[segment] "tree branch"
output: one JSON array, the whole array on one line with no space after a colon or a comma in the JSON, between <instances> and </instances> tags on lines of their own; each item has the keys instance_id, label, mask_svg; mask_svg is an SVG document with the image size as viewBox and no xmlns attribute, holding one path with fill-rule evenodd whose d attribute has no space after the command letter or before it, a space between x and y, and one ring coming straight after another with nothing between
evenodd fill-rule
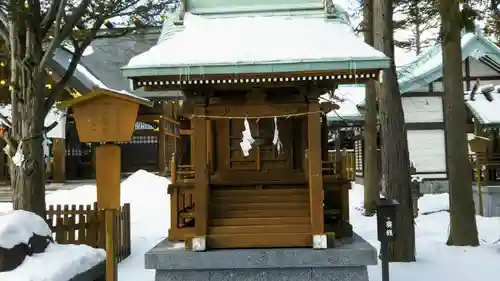
<instances>
[{"instance_id":1,"label":"tree branch","mask_svg":"<svg viewBox=\"0 0 500 281\"><path fill-rule=\"evenodd\" d=\"M47 64L48 60L52 57L54 52L57 47L59 47L63 40L69 36L79 20L82 18L86 11L86 10L90 3L90 0L81 0L78 6L68 19L66 19L65 23L62 28L55 28L55 33L58 35L54 37L49 45L45 51L45 53L39 65L39 71L42 72L47 68ZM58 12L57 18L61 19L65 15ZM62 3L61 5L64 10L64 6Z\"/></svg>"},{"instance_id":2,"label":"tree branch","mask_svg":"<svg viewBox=\"0 0 500 281\"><path fill-rule=\"evenodd\" d=\"M57 99L61 96L65 89L67 84L73 75L85 50L90 44L95 37L100 28L104 22L104 19L99 19L101 20L96 21L93 28L89 32L89 33L85 38L79 45L74 42L74 47L75 49L70 63L64 75L61 79L49 93L46 99L44 107L44 116L46 116L54 104Z\"/></svg>"},{"instance_id":3,"label":"tree branch","mask_svg":"<svg viewBox=\"0 0 500 281\"><path fill-rule=\"evenodd\" d=\"M58 13L60 13L61 6L64 7L64 4L65 0L52 0L48 11L46 12L41 24L41 34L42 38L45 38L47 34L50 30L57 17Z\"/></svg>"},{"instance_id":4,"label":"tree branch","mask_svg":"<svg viewBox=\"0 0 500 281\"><path fill-rule=\"evenodd\" d=\"M48 126L44 127L42 132L45 134L49 132L56 127L59 123L58 121L54 121Z\"/></svg>"}]
</instances>

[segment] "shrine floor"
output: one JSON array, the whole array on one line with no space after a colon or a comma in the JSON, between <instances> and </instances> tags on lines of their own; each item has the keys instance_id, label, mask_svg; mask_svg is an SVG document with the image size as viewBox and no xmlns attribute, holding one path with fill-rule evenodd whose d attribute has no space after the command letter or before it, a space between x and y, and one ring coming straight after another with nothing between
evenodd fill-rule
<instances>
[{"instance_id":1,"label":"shrine floor","mask_svg":"<svg viewBox=\"0 0 500 281\"><path fill-rule=\"evenodd\" d=\"M354 235L354 237L335 241L336 247L322 250L315 250L311 248L283 248L261 249L215 250L203 252L194 252L185 250L182 243L174 243L164 240L146 254L146 269L156 269L156 281L237 281L261 281L268 280L279 281L283 280L294 281L306 281L310 280L321 281L368 281L367 265L377 265L377 252L370 244L358 235Z\"/></svg>"}]
</instances>

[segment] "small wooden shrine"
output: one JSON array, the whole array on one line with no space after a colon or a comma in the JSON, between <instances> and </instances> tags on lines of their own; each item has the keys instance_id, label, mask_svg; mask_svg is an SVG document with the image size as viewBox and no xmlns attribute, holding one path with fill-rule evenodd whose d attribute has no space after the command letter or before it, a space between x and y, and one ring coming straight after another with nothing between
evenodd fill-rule
<instances>
[{"instance_id":1,"label":"small wooden shrine","mask_svg":"<svg viewBox=\"0 0 500 281\"><path fill-rule=\"evenodd\" d=\"M291 20L278 17L249 17L205 18L200 7L199 16L188 13L179 15L179 21L165 24L166 33L176 31L149 51L133 58L123 70L124 75L132 79L134 87L155 91L181 90L186 98L182 114L188 121L179 122L180 129L192 129L194 134L188 139L179 138L179 143L190 156L174 154L171 183L167 188L171 198L171 221L169 241L186 241L186 246L198 251L208 249L312 246L326 249L327 234L342 237L353 235L349 220L348 191L351 183L343 176L341 164L328 161L328 131L325 114L337 107L330 103L320 103L319 97L342 83L355 84L379 79L381 70L389 66L389 60L356 37L341 15L334 8L325 12L321 3L314 11L318 17L311 19L298 17ZM357 51L341 51L337 45L342 38L358 46ZM198 4L205 7L206 2L190 1L189 8L194 12ZM315 27L324 33L318 39L308 32ZM260 35L267 40L265 48L255 43ZM191 39L200 43L193 50ZM178 26L190 22L184 30ZM273 39L273 35L282 34Z\"/></svg>"},{"instance_id":2,"label":"small wooden shrine","mask_svg":"<svg viewBox=\"0 0 500 281\"><path fill-rule=\"evenodd\" d=\"M469 142L471 163L474 164L474 179L478 185L500 185L500 139L499 135L500 123L500 115L497 110L500 106L500 85L495 85L489 84L479 87L479 80L472 91L465 94L465 102L474 122L474 135Z\"/></svg>"}]
</instances>

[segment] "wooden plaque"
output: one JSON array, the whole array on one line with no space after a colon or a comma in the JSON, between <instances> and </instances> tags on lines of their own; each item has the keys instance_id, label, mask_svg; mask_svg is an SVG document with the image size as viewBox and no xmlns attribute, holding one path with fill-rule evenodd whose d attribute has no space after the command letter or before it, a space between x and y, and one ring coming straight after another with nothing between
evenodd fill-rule
<instances>
[{"instance_id":1,"label":"wooden plaque","mask_svg":"<svg viewBox=\"0 0 500 281\"><path fill-rule=\"evenodd\" d=\"M75 120L79 137L81 142L97 142L120 141L126 142L131 140L135 125L139 104L127 100L121 99L108 95L103 95L79 104L77 104L73 107Z\"/></svg>"}]
</instances>

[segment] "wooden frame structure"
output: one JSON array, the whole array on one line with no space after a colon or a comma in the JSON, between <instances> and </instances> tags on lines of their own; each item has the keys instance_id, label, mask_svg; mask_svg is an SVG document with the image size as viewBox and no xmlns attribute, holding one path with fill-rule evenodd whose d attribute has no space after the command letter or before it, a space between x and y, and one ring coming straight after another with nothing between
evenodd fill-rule
<instances>
[{"instance_id":1,"label":"wooden frame structure","mask_svg":"<svg viewBox=\"0 0 500 281\"><path fill-rule=\"evenodd\" d=\"M329 235L343 237L352 235L352 227L349 222L348 191L350 187L350 175L343 171L341 158L329 159L328 148L328 129L324 114L332 109L332 105L327 103L320 104L318 98L323 91L340 83L349 83L348 79L344 80L318 79L331 73L313 73L306 77L303 73L287 74L299 81L257 84L241 82L183 86L183 90L192 111L184 112L185 124L172 120L178 131L190 125L190 139L189 162L182 153L175 154L171 161L171 183L168 188L171 199L171 226L169 232L169 241L185 241L189 249L196 238L204 237L207 248L285 247L296 246L313 246L313 236ZM251 150L249 157L244 157L239 146L244 119L248 120L258 145ZM278 115L278 127L284 148L282 154L272 145L273 119ZM356 76L358 84L378 77L380 70L376 69ZM150 90L167 90L177 86L169 87L146 87ZM147 83L146 79L138 78L135 83ZM177 138L179 147L184 142Z\"/></svg>"},{"instance_id":2,"label":"wooden frame structure","mask_svg":"<svg viewBox=\"0 0 500 281\"><path fill-rule=\"evenodd\" d=\"M186 241L185 246L199 252L208 249L312 246L316 248L327 248L327 236L345 237L353 234L349 220L348 190L351 184L343 172L341 157L328 161L328 130L325 113L334 109L336 105L318 102L320 96L335 89L340 84L361 84L380 78L381 70L390 66L390 59L357 39L351 30L345 11L321 2L301 5L268 3L257 9L251 1L228 2L209 9L204 8L216 4L203 1L183 2L179 15L165 24L157 46L131 59L121 72L132 81L133 87L149 91L181 91L186 99L183 116L191 121L189 127L193 133L182 146L191 147L174 156L172 163L172 176L168 191L171 197L171 225L169 236L170 241ZM339 42L331 37L332 32L344 41L359 45L357 53L335 50ZM186 21L197 22L190 31L179 28ZM302 44L297 44L296 38L309 38ZM273 51L262 48L263 44L271 44ZM303 22L317 31L312 34ZM230 33L241 38L226 38ZM191 43L204 41L204 46ZM251 146L251 151L244 150L245 146ZM256 25L268 21L264 26Z\"/></svg>"}]
</instances>

